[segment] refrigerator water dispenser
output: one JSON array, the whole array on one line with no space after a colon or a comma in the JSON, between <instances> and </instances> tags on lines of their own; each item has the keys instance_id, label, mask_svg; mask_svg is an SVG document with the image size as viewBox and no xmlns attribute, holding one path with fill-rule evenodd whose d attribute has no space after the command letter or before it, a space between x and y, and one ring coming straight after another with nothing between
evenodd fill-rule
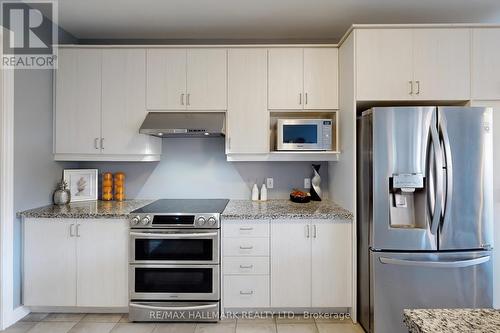
<instances>
[{"instance_id":1,"label":"refrigerator water dispenser","mask_svg":"<svg viewBox=\"0 0 500 333\"><path fill-rule=\"evenodd\" d=\"M421 174L394 174L389 180L389 195L391 196L390 205L390 228L426 228L426 200L425 177Z\"/></svg>"}]
</instances>

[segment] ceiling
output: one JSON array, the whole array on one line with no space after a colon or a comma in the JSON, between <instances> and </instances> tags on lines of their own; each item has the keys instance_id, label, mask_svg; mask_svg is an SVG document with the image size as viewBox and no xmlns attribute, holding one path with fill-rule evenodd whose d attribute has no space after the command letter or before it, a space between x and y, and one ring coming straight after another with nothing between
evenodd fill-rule
<instances>
[{"instance_id":1,"label":"ceiling","mask_svg":"<svg viewBox=\"0 0 500 333\"><path fill-rule=\"evenodd\" d=\"M59 0L58 4L59 8L59 25L76 37L82 39L135 39L260 40L338 41L351 24L372 23L500 23L500 0L254 0Z\"/></svg>"}]
</instances>

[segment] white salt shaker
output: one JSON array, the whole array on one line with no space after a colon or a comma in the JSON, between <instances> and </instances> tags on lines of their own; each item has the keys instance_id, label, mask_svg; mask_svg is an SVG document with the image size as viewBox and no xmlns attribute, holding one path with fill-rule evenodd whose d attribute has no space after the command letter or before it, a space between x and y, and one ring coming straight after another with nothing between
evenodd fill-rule
<instances>
[{"instance_id":1,"label":"white salt shaker","mask_svg":"<svg viewBox=\"0 0 500 333\"><path fill-rule=\"evenodd\" d=\"M257 185L256 182L253 186L252 191L252 201L258 201L259 199L259 190Z\"/></svg>"},{"instance_id":2,"label":"white salt shaker","mask_svg":"<svg viewBox=\"0 0 500 333\"><path fill-rule=\"evenodd\" d=\"M262 186L260 192L260 200L263 201L267 201L267 188L265 184L262 184Z\"/></svg>"}]
</instances>

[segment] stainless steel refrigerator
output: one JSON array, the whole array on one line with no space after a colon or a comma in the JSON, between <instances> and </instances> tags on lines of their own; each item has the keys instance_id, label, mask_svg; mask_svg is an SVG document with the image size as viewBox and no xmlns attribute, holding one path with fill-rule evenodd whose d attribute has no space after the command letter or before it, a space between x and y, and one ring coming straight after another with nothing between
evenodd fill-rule
<instances>
[{"instance_id":1,"label":"stainless steel refrigerator","mask_svg":"<svg viewBox=\"0 0 500 333\"><path fill-rule=\"evenodd\" d=\"M402 321L403 308L477 308L492 307L493 194L492 189L492 110L487 108L443 107L377 107L364 112L357 122L358 190L357 198L358 222L358 314L360 322L367 332L376 333L407 332Z\"/></svg>"}]
</instances>

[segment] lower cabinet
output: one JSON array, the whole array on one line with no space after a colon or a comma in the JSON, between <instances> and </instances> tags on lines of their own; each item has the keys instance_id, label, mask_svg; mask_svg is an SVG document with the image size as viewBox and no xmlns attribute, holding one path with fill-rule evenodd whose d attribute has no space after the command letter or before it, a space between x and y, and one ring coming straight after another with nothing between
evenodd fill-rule
<instances>
[{"instance_id":1,"label":"lower cabinet","mask_svg":"<svg viewBox=\"0 0 500 333\"><path fill-rule=\"evenodd\" d=\"M322 220L273 220L271 224L271 306L282 308L305 307L323 308L338 307L351 307L352 288L351 223L337 222Z\"/></svg>"},{"instance_id":2,"label":"lower cabinet","mask_svg":"<svg viewBox=\"0 0 500 333\"><path fill-rule=\"evenodd\" d=\"M67 306L98 307L126 307L128 303L128 225L125 220L115 219L38 219L26 218L24 222L24 264L23 287L23 304L27 306Z\"/></svg>"},{"instance_id":3,"label":"lower cabinet","mask_svg":"<svg viewBox=\"0 0 500 333\"><path fill-rule=\"evenodd\" d=\"M230 309L247 308L346 308L352 307L352 245L351 232L352 224L348 221L343 221L294 219L290 220L275 219L271 220L232 220L223 222L223 306Z\"/></svg>"}]
</instances>

